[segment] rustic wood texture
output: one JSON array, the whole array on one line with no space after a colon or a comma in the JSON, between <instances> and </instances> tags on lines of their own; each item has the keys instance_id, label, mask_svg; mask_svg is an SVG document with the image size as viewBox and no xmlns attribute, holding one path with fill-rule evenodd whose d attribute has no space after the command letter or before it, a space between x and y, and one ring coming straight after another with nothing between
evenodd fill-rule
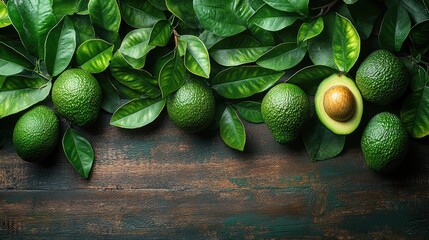
<instances>
[{"instance_id":1,"label":"rustic wood texture","mask_svg":"<svg viewBox=\"0 0 429 240\"><path fill-rule=\"evenodd\" d=\"M243 153L227 148L216 132L201 134L186 134L175 128L165 115L149 126L138 130L123 130L108 125L108 114L103 114L94 128L85 132L96 151L96 160L89 180L82 179L65 158L60 147L52 156L51 163L42 165L21 161L14 151L10 138L0 152L0 239L239 239L429 239L429 143L427 139L412 142L410 153L406 161L399 170L389 175L376 174L366 168L356 139L349 138L347 149L337 158L321 162L311 162L302 144L287 146L275 143L265 125L246 124L247 134L247 146Z\"/></svg>"}]
</instances>

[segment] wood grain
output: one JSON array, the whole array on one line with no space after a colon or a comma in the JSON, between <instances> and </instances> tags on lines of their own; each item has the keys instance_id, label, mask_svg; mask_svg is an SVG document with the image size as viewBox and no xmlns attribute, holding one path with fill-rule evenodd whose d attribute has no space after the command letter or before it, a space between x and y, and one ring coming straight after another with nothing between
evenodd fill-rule
<instances>
[{"instance_id":1,"label":"wood grain","mask_svg":"<svg viewBox=\"0 0 429 240\"><path fill-rule=\"evenodd\" d=\"M429 239L429 158L428 139L413 142L409 156L399 170L389 175L376 174L366 168L356 139L349 139L347 149L338 157L324 162L311 162L302 144L288 146L276 144L265 125L246 124L247 144L243 153L232 150L225 146L216 131L209 131L203 134L186 134L175 128L165 115L149 126L136 130L123 130L108 125L108 115L103 114L94 128L85 131L96 152L96 160L89 180L82 179L72 168L59 148L52 155L49 163L41 165L24 162L18 158L9 139L0 151L0 239L235 239Z\"/></svg>"}]
</instances>

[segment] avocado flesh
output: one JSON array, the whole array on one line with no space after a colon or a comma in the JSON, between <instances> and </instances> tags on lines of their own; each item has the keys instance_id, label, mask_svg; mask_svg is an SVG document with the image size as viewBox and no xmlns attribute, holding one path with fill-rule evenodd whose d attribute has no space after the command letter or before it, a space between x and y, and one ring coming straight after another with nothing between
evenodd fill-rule
<instances>
[{"instance_id":1,"label":"avocado flesh","mask_svg":"<svg viewBox=\"0 0 429 240\"><path fill-rule=\"evenodd\" d=\"M323 124L329 129L336 134L341 135L347 135L351 133L358 127L362 117L363 111L363 104L362 97L358 89L355 84L351 79L344 75L338 74L334 74L329 77L323 80L319 85L314 98L315 107L316 113ZM352 92L356 104L354 113L350 118L345 121L338 121L331 118L326 112L323 103L325 94L331 87L340 85L346 87Z\"/></svg>"}]
</instances>

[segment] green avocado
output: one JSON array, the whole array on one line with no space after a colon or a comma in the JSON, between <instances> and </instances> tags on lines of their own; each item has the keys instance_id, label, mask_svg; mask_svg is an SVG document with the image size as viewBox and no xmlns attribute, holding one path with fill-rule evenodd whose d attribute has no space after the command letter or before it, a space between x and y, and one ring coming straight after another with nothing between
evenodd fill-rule
<instances>
[{"instance_id":1,"label":"green avocado","mask_svg":"<svg viewBox=\"0 0 429 240\"><path fill-rule=\"evenodd\" d=\"M322 81L319 85L314 98L315 108L317 115L322 123L329 129L336 134L341 135L347 135L353 132L358 127L362 117L363 111L363 101L360 92L353 81L345 75L339 74L333 74Z\"/></svg>"}]
</instances>

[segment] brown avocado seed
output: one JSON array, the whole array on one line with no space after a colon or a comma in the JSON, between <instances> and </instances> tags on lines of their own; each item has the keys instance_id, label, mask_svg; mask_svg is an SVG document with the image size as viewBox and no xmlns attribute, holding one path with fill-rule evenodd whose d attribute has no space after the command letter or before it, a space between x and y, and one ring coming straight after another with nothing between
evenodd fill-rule
<instances>
[{"instance_id":1,"label":"brown avocado seed","mask_svg":"<svg viewBox=\"0 0 429 240\"><path fill-rule=\"evenodd\" d=\"M346 121L352 117L356 109L356 102L353 93L345 86L340 85L336 85L328 89L325 94L323 101L324 109L327 115L334 120L342 122Z\"/></svg>"}]
</instances>

